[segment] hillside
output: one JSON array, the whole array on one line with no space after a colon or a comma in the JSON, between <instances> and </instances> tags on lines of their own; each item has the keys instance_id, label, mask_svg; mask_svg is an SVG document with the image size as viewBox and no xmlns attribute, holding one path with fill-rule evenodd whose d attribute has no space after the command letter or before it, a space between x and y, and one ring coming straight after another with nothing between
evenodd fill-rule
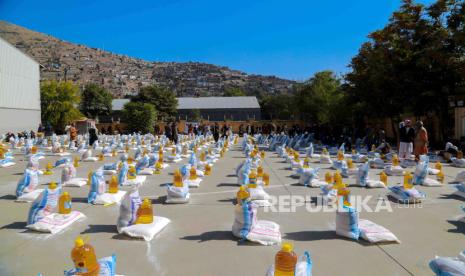
<instances>
[{"instance_id":1,"label":"hillside","mask_svg":"<svg viewBox=\"0 0 465 276\"><path fill-rule=\"evenodd\" d=\"M140 87L155 83L159 85L169 87L179 96L191 96L195 95L208 96L215 96L222 95L226 87L238 87L249 93L253 93L259 91L273 94L278 93L288 93L295 82L270 76L249 75L239 71L210 64L194 62L183 63L169 62L150 62L89 47L64 41L48 35L32 31L0 20L0 37L12 44L32 57L41 64L41 79L45 80L56 79L60 80L67 79L83 85L91 82L103 85L117 98L137 93Z\"/></svg>"}]
</instances>

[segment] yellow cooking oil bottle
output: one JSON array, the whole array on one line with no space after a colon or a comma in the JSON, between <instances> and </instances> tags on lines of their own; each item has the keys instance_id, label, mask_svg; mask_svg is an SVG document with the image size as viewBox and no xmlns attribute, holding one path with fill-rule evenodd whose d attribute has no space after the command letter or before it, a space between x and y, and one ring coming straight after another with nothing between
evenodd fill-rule
<instances>
[{"instance_id":1,"label":"yellow cooking oil bottle","mask_svg":"<svg viewBox=\"0 0 465 276\"><path fill-rule=\"evenodd\" d=\"M136 170L134 166L130 166L128 170L128 173L127 178L130 179L136 179Z\"/></svg>"},{"instance_id":2,"label":"yellow cooking oil bottle","mask_svg":"<svg viewBox=\"0 0 465 276\"><path fill-rule=\"evenodd\" d=\"M249 178L248 188L256 188L257 186L257 174L255 170L253 169L252 169L248 176Z\"/></svg>"},{"instance_id":3,"label":"yellow cooking oil bottle","mask_svg":"<svg viewBox=\"0 0 465 276\"><path fill-rule=\"evenodd\" d=\"M59 208L58 213L61 214L67 214L71 213L71 197L68 192L63 192L61 196L59 198L59 202L58 206Z\"/></svg>"},{"instance_id":4,"label":"yellow cooking oil bottle","mask_svg":"<svg viewBox=\"0 0 465 276\"><path fill-rule=\"evenodd\" d=\"M173 185L176 187L183 187L183 184L182 177L181 173L179 169L176 169L174 173L173 181Z\"/></svg>"},{"instance_id":5,"label":"yellow cooking oil bottle","mask_svg":"<svg viewBox=\"0 0 465 276\"><path fill-rule=\"evenodd\" d=\"M149 224L153 222L153 212L151 200L147 198L146 197L143 201L136 214L137 218L135 223L138 224Z\"/></svg>"},{"instance_id":6,"label":"yellow cooking oil bottle","mask_svg":"<svg viewBox=\"0 0 465 276\"><path fill-rule=\"evenodd\" d=\"M163 150L160 146L159 152L158 153L159 157L158 161L161 163L163 163Z\"/></svg>"},{"instance_id":7,"label":"yellow cooking oil bottle","mask_svg":"<svg viewBox=\"0 0 465 276\"><path fill-rule=\"evenodd\" d=\"M205 166L205 173L203 174L207 175L211 175L212 168L210 164L208 162Z\"/></svg>"},{"instance_id":8,"label":"yellow cooking oil bottle","mask_svg":"<svg viewBox=\"0 0 465 276\"><path fill-rule=\"evenodd\" d=\"M347 162L348 169L353 169L354 167L353 161L350 157L349 159L348 157Z\"/></svg>"},{"instance_id":9,"label":"yellow cooking oil bottle","mask_svg":"<svg viewBox=\"0 0 465 276\"><path fill-rule=\"evenodd\" d=\"M94 248L88 243L85 243L82 238L78 237L75 241L75 245L71 252L71 257L73 261L75 268L79 271L77 275L94 276L99 276L100 267L99 263L98 263Z\"/></svg>"},{"instance_id":10,"label":"yellow cooking oil bottle","mask_svg":"<svg viewBox=\"0 0 465 276\"><path fill-rule=\"evenodd\" d=\"M394 154L392 160L392 165L395 166L399 166L399 159L397 154Z\"/></svg>"},{"instance_id":11,"label":"yellow cooking oil bottle","mask_svg":"<svg viewBox=\"0 0 465 276\"><path fill-rule=\"evenodd\" d=\"M119 190L118 184L118 180L116 175L112 175L111 180L110 178L108 192L113 194L118 193L118 188Z\"/></svg>"},{"instance_id":12,"label":"yellow cooking oil bottle","mask_svg":"<svg viewBox=\"0 0 465 276\"><path fill-rule=\"evenodd\" d=\"M93 172L91 171L90 170L88 174L87 185L91 185L92 177Z\"/></svg>"},{"instance_id":13,"label":"yellow cooking oil bottle","mask_svg":"<svg viewBox=\"0 0 465 276\"><path fill-rule=\"evenodd\" d=\"M344 155L342 151L340 149L337 153L337 160L340 161L344 160Z\"/></svg>"},{"instance_id":14,"label":"yellow cooking oil bottle","mask_svg":"<svg viewBox=\"0 0 465 276\"><path fill-rule=\"evenodd\" d=\"M199 156L200 161L205 162L206 160L206 154L203 150L200 154L200 158Z\"/></svg>"},{"instance_id":15,"label":"yellow cooking oil bottle","mask_svg":"<svg viewBox=\"0 0 465 276\"><path fill-rule=\"evenodd\" d=\"M293 156L294 154L294 160L296 163L300 163L299 155L300 154L296 151L295 150Z\"/></svg>"},{"instance_id":16,"label":"yellow cooking oil bottle","mask_svg":"<svg viewBox=\"0 0 465 276\"><path fill-rule=\"evenodd\" d=\"M388 177L386 173L383 171L380 173L380 181L384 183L385 186L387 186L388 181Z\"/></svg>"},{"instance_id":17,"label":"yellow cooking oil bottle","mask_svg":"<svg viewBox=\"0 0 465 276\"><path fill-rule=\"evenodd\" d=\"M236 195L237 203L241 205L242 205L243 200L246 200L250 195L248 191L247 191L245 186L243 185L241 186L240 186L239 190Z\"/></svg>"},{"instance_id":18,"label":"yellow cooking oil bottle","mask_svg":"<svg viewBox=\"0 0 465 276\"><path fill-rule=\"evenodd\" d=\"M342 184L342 176L339 170L336 170L335 174L334 172L334 176L333 178L336 185L339 186Z\"/></svg>"},{"instance_id":19,"label":"yellow cooking oil bottle","mask_svg":"<svg viewBox=\"0 0 465 276\"><path fill-rule=\"evenodd\" d=\"M297 256L295 252L293 251L293 247L292 245L288 243L284 243L282 246L281 250L275 255L275 268L274 275L277 276L294 276L295 272L295 268L297 263Z\"/></svg>"},{"instance_id":20,"label":"yellow cooking oil bottle","mask_svg":"<svg viewBox=\"0 0 465 276\"><path fill-rule=\"evenodd\" d=\"M43 174L46 175L52 175L53 173L52 169L53 167L51 163L52 162L48 162L46 166L45 170Z\"/></svg>"},{"instance_id":21,"label":"yellow cooking oil bottle","mask_svg":"<svg viewBox=\"0 0 465 276\"><path fill-rule=\"evenodd\" d=\"M162 166L160 161L158 160L155 165L154 175L155 174L161 174Z\"/></svg>"},{"instance_id":22,"label":"yellow cooking oil bottle","mask_svg":"<svg viewBox=\"0 0 465 276\"><path fill-rule=\"evenodd\" d=\"M406 172L403 179L403 186L405 190L413 188L413 177L412 173L408 172Z\"/></svg>"},{"instance_id":23,"label":"yellow cooking oil bottle","mask_svg":"<svg viewBox=\"0 0 465 276\"><path fill-rule=\"evenodd\" d=\"M76 156L74 159L74 160L73 164L75 168L79 167L79 157Z\"/></svg>"},{"instance_id":24,"label":"yellow cooking oil bottle","mask_svg":"<svg viewBox=\"0 0 465 276\"><path fill-rule=\"evenodd\" d=\"M189 176L189 180L196 180L197 178L197 173L196 168L195 166L191 166L189 174L190 174Z\"/></svg>"},{"instance_id":25,"label":"yellow cooking oil bottle","mask_svg":"<svg viewBox=\"0 0 465 276\"><path fill-rule=\"evenodd\" d=\"M441 169L437 175L437 179L440 183L444 183L445 176L442 170Z\"/></svg>"},{"instance_id":26,"label":"yellow cooking oil bottle","mask_svg":"<svg viewBox=\"0 0 465 276\"><path fill-rule=\"evenodd\" d=\"M332 175L329 171L325 173L325 182L329 184L331 184L333 181L333 177Z\"/></svg>"},{"instance_id":27,"label":"yellow cooking oil bottle","mask_svg":"<svg viewBox=\"0 0 465 276\"><path fill-rule=\"evenodd\" d=\"M263 175L262 180L265 186L268 186L270 182L270 177L268 173L263 173Z\"/></svg>"},{"instance_id":28,"label":"yellow cooking oil bottle","mask_svg":"<svg viewBox=\"0 0 465 276\"><path fill-rule=\"evenodd\" d=\"M347 188L341 188L343 189L338 189L337 195L341 197L342 197L344 207L345 206L351 206L350 199L349 201L350 190Z\"/></svg>"},{"instance_id":29,"label":"yellow cooking oil bottle","mask_svg":"<svg viewBox=\"0 0 465 276\"><path fill-rule=\"evenodd\" d=\"M257 176L258 178L262 178L263 177L263 173L264 173L262 165L260 164L257 168Z\"/></svg>"}]
</instances>

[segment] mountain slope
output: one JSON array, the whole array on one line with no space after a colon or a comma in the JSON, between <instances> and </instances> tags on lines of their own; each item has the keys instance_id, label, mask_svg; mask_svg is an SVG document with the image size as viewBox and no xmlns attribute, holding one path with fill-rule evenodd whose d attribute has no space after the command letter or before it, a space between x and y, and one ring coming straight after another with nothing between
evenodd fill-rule
<instances>
[{"instance_id":1,"label":"mountain slope","mask_svg":"<svg viewBox=\"0 0 465 276\"><path fill-rule=\"evenodd\" d=\"M227 87L237 87L249 93L263 92L272 94L279 93L288 93L295 82L270 76L250 75L224 67L203 63L192 62L186 63L164 62L151 62L112 53L64 41L48 35L32 31L0 20L0 36L7 41L32 57L41 64L41 78L45 80L56 79L61 80L65 79L74 81L81 85L92 82L103 85L117 98L137 93L140 87L155 83L170 88L179 96L192 96L196 95L209 96L217 96L222 94Z\"/></svg>"}]
</instances>

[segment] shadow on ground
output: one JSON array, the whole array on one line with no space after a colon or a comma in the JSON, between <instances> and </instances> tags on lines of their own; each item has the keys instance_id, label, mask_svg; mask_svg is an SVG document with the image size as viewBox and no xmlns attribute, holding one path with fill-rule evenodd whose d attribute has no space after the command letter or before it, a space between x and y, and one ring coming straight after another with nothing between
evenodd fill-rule
<instances>
[{"instance_id":1,"label":"shadow on ground","mask_svg":"<svg viewBox=\"0 0 465 276\"><path fill-rule=\"evenodd\" d=\"M26 227L27 224L28 223L20 221L22 222L14 222L10 224L2 226L0 229L0 230L3 229L20 230L24 230Z\"/></svg>"},{"instance_id":2,"label":"shadow on ground","mask_svg":"<svg viewBox=\"0 0 465 276\"><path fill-rule=\"evenodd\" d=\"M112 224L113 225L94 225L90 224L87 229L80 233L82 234L101 233L115 233L117 232L117 228L116 225Z\"/></svg>"},{"instance_id":3,"label":"shadow on ground","mask_svg":"<svg viewBox=\"0 0 465 276\"><path fill-rule=\"evenodd\" d=\"M234 206L237 202L238 201L234 198L230 198L226 199L221 199L217 200L218 202L227 203L232 203Z\"/></svg>"},{"instance_id":4,"label":"shadow on ground","mask_svg":"<svg viewBox=\"0 0 465 276\"><path fill-rule=\"evenodd\" d=\"M463 201L465 202L465 198L462 197L454 194L442 194L440 198L439 196L439 199L452 199L456 200Z\"/></svg>"},{"instance_id":5,"label":"shadow on ground","mask_svg":"<svg viewBox=\"0 0 465 276\"><path fill-rule=\"evenodd\" d=\"M1 200L16 200L16 196L14 195L3 195L5 196L1 196L0 199Z\"/></svg>"},{"instance_id":6,"label":"shadow on ground","mask_svg":"<svg viewBox=\"0 0 465 276\"><path fill-rule=\"evenodd\" d=\"M195 235L182 237L179 239L185 240L203 242L210 241L227 240L236 241L231 231L212 231L208 232L205 232L199 235Z\"/></svg>"},{"instance_id":7,"label":"shadow on ground","mask_svg":"<svg viewBox=\"0 0 465 276\"><path fill-rule=\"evenodd\" d=\"M221 183L216 186L218 187L238 187L240 186L236 183Z\"/></svg>"},{"instance_id":8,"label":"shadow on ground","mask_svg":"<svg viewBox=\"0 0 465 276\"><path fill-rule=\"evenodd\" d=\"M460 221L456 221L448 220L447 222L451 224L456 227L455 229L451 229L447 230L447 232L454 233L460 233L465 234L465 223Z\"/></svg>"},{"instance_id":9,"label":"shadow on ground","mask_svg":"<svg viewBox=\"0 0 465 276\"><path fill-rule=\"evenodd\" d=\"M162 205L166 204L165 202L167 198L167 196L159 196L158 198L152 199L152 204L162 204Z\"/></svg>"},{"instance_id":10,"label":"shadow on ground","mask_svg":"<svg viewBox=\"0 0 465 276\"><path fill-rule=\"evenodd\" d=\"M303 241L308 241L327 240L340 239L341 237L337 235L336 234L334 230L324 230L322 231L301 231L297 232L285 233L285 236L282 238L288 240Z\"/></svg>"},{"instance_id":11,"label":"shadow on ground","mask_svg":"<svg viewBox=\"0 0 465 276\"><path fill-rule=\"evenodd\" d=\"M117 234L113 236L112 235L112 239L123 240L131 240L140 241L144 241L144 239L142 238L136 238L128 236L124 234Z\"/></svg>"},{"instance_id":12,"label":"shadow on ground","mask_svg":"<svg viewBox=\"0 0 465 276\"><path fill-rule=\"evenodd\" d=\"M73 197L72 200L72 202L81 203L88 203L88 198L84 197Z\"/></svg>"}]
</instances>

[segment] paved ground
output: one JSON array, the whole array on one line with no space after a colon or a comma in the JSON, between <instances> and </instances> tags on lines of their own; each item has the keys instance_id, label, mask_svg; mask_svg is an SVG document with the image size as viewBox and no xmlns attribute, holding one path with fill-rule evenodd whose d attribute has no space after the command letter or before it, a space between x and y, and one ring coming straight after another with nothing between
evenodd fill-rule
<instances>
[{"instance_id":1,"label":"paved ground","mask_svg":"<svg viewBox=\"0 0 465 276\"><path fill-rule=\"evenodd\" d=\"M149 176L148 180L140 190L142 196L154 199L154 214L170 218L172 222L162 233L150 242L126 239L117 234L115 225L118 215L118 206L93 206L86 203L88 188L66 188L73 197L73 208L84 213L88 218L76 223L63 232L53 236L27 231L25 227L29 204L15 203L13 194L18 180L25 166L21 156L16 156L17 166L0 169L0 235L0 275L36 275L40 272L46 275L62 275L63 269L73 267L69 254L77 235L83 235L89 238L99 257L117 253L117 274L132 275L264 275L269 265L273 263L275 254L280 246L262 246L249 243L239 244L230 232L233 219L233 199L238 188L232 171L244 158L240 151L232 150L216 163L211 176L206 177L199 188L191 190L191 202L186 205L166 205L162 203L166 192L164 185L172 181L173 166L165 170L162 175ZM261 208L257 218L274 221L281 225L283 239L295 244L295 250L300 256L306 249L311 253L314 265L314 275L432 275L427 262L436 255L455 256L464 248L464 225L453 221L462 213L460 206L464 204L462 199L450 196L455 189L446 183L443 187L418 187L427 194L427 200L420 206L410 208L390 202L394 212L368 213L363 211L359 217L369 219L388 228L401 240L402 244L371 245L342 238L335 235L335 213L310 213L302 206L294 213L265 213ZM268 153L263 167L271 175L271 185L265 190L274 195L319 195L319 189L294 185L297 181L289 177L292 173L276 154ZM367 189L352 187L352 195L372 195L369 205L374 206L387 192L383 189ZM100 166L102 162L82 163L78 170L78 177L86 177L88 170ZM446 182L452 181L459 170L445 165ZM42 184L59 179L61 171L57 170L54 175L40 178ZM320 179L330 166L314 163L314 167L322 167ZM389 177L389 185L400 183L400 177ZM380 170L370 170L370 176L377 179ZM57 158L49 157L41 162L41 167ZM353 184L355 179L349 179L348 183ZM116 158L107 158L106 163Z\"/></svg>"}]
</instances>

